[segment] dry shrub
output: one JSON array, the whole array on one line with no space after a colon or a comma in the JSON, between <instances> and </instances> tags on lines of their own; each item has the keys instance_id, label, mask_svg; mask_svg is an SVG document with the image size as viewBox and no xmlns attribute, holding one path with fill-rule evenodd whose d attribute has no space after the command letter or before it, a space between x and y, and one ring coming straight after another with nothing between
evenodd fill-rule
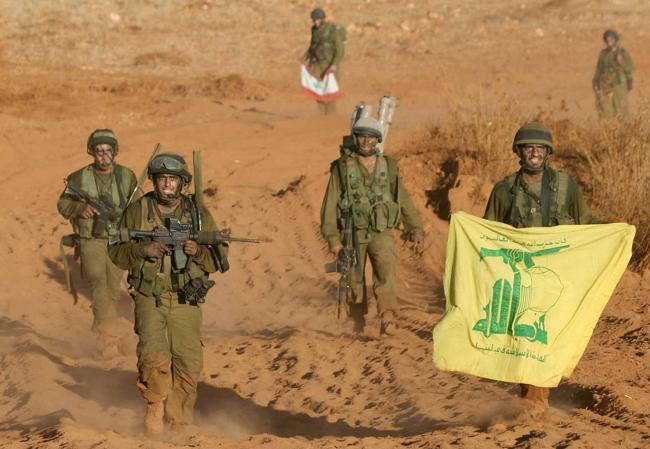
<instances>
[{"instance_id":1,"label":"dry shrub","mask_svg":"<svg viewBox=\"0 0 650 449\"><path fill-rule=\"evenodd\" d=\"M460 161L460 172L479 177L487 182L493 183L518 169L517 159L511 151L512 140L516 131L523 123L533 120L540 121L547 125L553 132L557 152L553 157L553 164L579 179L588 203L597 216L612 222L625 222L635 225L637 230L631 267L640 271L650 267L650 209L649 205L650 171L650 106L642 107L634 117L625 122L603 123L598 125L555 118L564 111L539 111L531 117L517 112L518 106L505 98L492 107L476 101L471 109L453 107L446 123L431 125L417 146L424 152L444 153Z\"/></svg>"},{"instance_id":2,"label":"dry shrub","mask_svg":"<svg viewBox=\"0 0 650 449\"><path fill-rule=\"evenodd\" d=\"M569 155L575 153L576 168L587 176L579 176L587 191L590 205L602 217L609 221L618 222L625 222L635 225L637 229L632 264L635 269L642 271L650 266L650 209L648 208L650 180L650 109L644 106L633 118L625 122L605 123L598 127L585 127L569 126L568 132L559 134L560 151L565 149Z\"/></svg>"},{"instance_id":3,"label":"dry shrub","mask_svg":"<svg viewBox=\"0 0 650 449\"><path fill-rule=\"evenodd\" d=\"M502 99L497 107L490 107L480 101L474 102L472 108L467 109L457 105L453 105L444 125L431 125L419 146L437 152L443 150L452 156L462 161L461 172L474 175L490 181L496 181L518 168L517 161L510 149L514 134L522 122L522 116L516 112L512 103Z\"/></svg>"}]
</instances>

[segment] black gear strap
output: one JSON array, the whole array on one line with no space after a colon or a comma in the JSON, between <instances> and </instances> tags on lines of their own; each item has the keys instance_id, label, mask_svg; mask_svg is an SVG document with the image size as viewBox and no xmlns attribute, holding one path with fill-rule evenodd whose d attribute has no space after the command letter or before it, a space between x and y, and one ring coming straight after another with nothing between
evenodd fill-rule
<instances>
[{"instance_id":1,"label":"black gear strap","mask_svg":"<svg viewBox=\"0 0 650 449\"><path fill-rule=\"evenodd\" d=\"M550 222L550 174L548 169L545 169L542 177L541 196L541 205L542 223L543 227L548 227Z\"/></svg>"}]
</instances>

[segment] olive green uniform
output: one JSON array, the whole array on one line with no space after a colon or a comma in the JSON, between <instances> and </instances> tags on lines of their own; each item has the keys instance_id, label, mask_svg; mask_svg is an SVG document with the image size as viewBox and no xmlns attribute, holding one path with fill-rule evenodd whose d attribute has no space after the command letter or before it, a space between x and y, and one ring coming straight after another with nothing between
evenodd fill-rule
<instances>
[{"instance_id":1,"label":"olive green uniform","mask_svg":"<svg viewBox=\"0 0 650 449\"><path fill-rule=\"evenodd\" d=\"M321 209L321 233L326 238L330 248L340 244L342 238L340 220L342 210L351 208L354 218L356 233L359 243L359 263L365 267L366 253L369 257L373 268L373 287L379 313L398 308L396 274L396 249L392 230L398 226L400 219L404 224L406 232L413 236L424 236L423 227L417 210L404 186L398 171L397 163L394 159L379 155L373 173L369 173L359 160L358 154L343 149L342 157L331 164L329 181ZM350 304L363 304L364 312L367 307L366 299L362 292L351 291L352 297L347 299Z\"/></svg>"},{"instance_id":2,"label":"olive green uniform","mask_svg":"<svg viewBox=\"0 0 650 449\"><path fill-rule=\"evenodd\" d=\"M509 224L517 228L538 227L543 226L543 221L541 204L542 188L541 181L531 185L527 184L520 172L518 172L497 183L494 187L489 199L485 214L486 219ZM549 213L549 226L572 224L582 224L601 223L598 219L594 217L584 200L576 181L567 174L548 168L550 204Z\"/></svg>"},{"instance_id":3,"label":"olive green uniform","mask_svg":"<svg viewBox=\"0 0 650 449\"><path fill-rule=\"evenodd\" d=\"M628 91L632 88L634 66L631 58L628 52L622 48L618 47L614 50L607 48L601 50L598 60L596 70L593 79L593 85L596 92L596 96L597 106L600 116L604 118L625 117L629 115L628 104Z\"/></svg>"},{"instance_id":4,"label":"olive green uniform","mask_svg":"<svg viewBox=\"0 0 650 449\"><path fill-rule=\"evenodd\" d=\"M109 248L110 257L118 267L129 270L128 282L134 290L135 306L135 330L139 338L137 349L139 378L139 387L149 402L158 402L166 399L165 416L170 423L184 425L192 422L198 380L203 366L201 336L202 314L200 306L180 301L178 292L190 279L199 278L207 280L208 273L217 272L218 266L210 246L201 244L198 255L192 257L187 269L179 272L173 272L171 256L165 255L162 260L145 258L144 248L150 241L133 241L118 244ZM130 229L151 230L164 224L165 218L176 217L183 223L193 223L196 209L188 197L182 195L180 204L170 215L161 214L152 191L130 206L124 214L121 227ZM201 208L202 230L209 231L217 230L213 217L205 208ZM156 306L156 297L160 303Z\"/></svg>"},{"instance_id":5,"label":"olive green uniform","mask_svg":"<svg viewBox=\"0 0 650 449\"><path fill-rule=\"evenodd\" d=\"M508 224L517 228L542 227L545 221L542 212L542 180L532 184L527 184L520 171L497 183L494 187L489 199L484 218L490 220ZM547 168L548 173L549 201L548 226L601 223L601 221L594 217L584 200L576 181L567 174ZM540 403L548 405L549 388L522 384L522 397Z\"/></svg>"},{"instance_id":6,"label":"olive green uniform","mask_svg":"<svg viewBox=\"0 0 650 449\"><path fill-rule=\"evenodd\" d=\"M108 256L107 247L108 238L117 232L118 222L108 222L105 230L95 238L92 233L96 218L86 219L81 218L77 215L87 205L66 188L59 198L57 205L58 210L66 219L70 219L75 233L79 236L79 250L81 261L82 275L90 283L94 319L92 329L102 336L116 337L115 320L117 316L116 304L119 299L120 282L122 277L122 271L113 264ZM96 172L92 164L73 173L67 178L67 182L95 198L105 193L112 198L114 204L124 208L137 183L135 175L130 169L116 164L111 174L103 174Z\"/></svg>"},{"instance_id":7,"label":"olive green uniform","mask_svg":"<svg viewBox=\"0 0 650 449\"><path fill-rule=\"evenodd\" d=\"M337 27L334 23L323 21L320 27L312 26L310 46L304 57L314 75L323 78L327 69L332 65L336 65L336 70L337 80L341 61L344 55L344 46L343 41Z\"/></svg>"}]
</instances>

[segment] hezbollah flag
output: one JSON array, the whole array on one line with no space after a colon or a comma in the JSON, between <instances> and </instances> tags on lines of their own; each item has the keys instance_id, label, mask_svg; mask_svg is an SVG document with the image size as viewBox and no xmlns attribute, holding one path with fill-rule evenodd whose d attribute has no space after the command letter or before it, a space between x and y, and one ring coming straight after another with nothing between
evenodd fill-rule
<instances>
[{"instance_id":1,"label":"hezbollah flag","mask_svg":"<svg viewBox=\"0 0 650 449\"><path fill-rule=\"evenodd\" d=\"M486 220L464 213L452 215L448 240L444 284L446 299L446 314L433 330L433 361L440 370L458 371L505 382L523 383L544 387L556 387L561 379L570 375L584 352L599 317L629 262L635 228L624 223L517 229L505 224Z\"/></svg>"}]
</instances>

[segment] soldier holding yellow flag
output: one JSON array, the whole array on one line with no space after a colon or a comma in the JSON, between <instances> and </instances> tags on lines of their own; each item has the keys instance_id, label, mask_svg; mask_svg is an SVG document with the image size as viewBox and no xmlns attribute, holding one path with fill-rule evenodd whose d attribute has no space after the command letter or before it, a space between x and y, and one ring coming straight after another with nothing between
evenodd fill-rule
<instances>
[{"instance_id":1,"label":"soldier holding yellow flag","mask_svg":"<svg viewBox=\"0 0 650 449\"><path fill-rule=\"evenodd\" d=\"M568 174L551 169L547 160L555 152L551 131L540 123L533 122L523 125L516 133L513 144L513 152L519 156L521 168L518 172L497 183L492 190L485 214L486 219L505 223L517 228L544 227L569 224L588 224L597 222L583 198L577 182ZM548 406L549 389L521 383L521 396Z\"/></svg>"}]
</instances>

